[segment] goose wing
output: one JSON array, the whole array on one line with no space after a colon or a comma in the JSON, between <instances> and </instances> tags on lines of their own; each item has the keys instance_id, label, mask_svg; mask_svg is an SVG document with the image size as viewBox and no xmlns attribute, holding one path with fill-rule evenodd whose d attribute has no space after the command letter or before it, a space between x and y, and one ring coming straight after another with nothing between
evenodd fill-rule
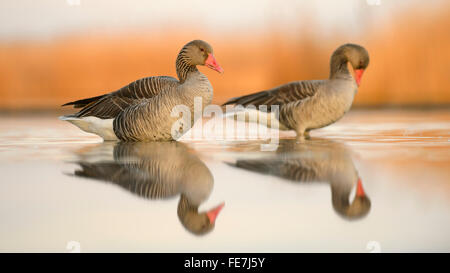
<instances>
[{"instance_id":1,"label":"goose wing","mask_svg":"<svg viewBox=\"0 0 450 273\"><path fill-rule=\"evenodd\" d=\"M76 176L93 179L107 182L115 184L128 191L141 197L149 199L160 199L172 197L180 193L180 182L173 177L174 172L170 171L175 168L169 163L163 162L159 150L165 148L167 154L174 150L166 149L174 146L145 145L148 143L141 145L136 145L133 143L120 143L115 146L113 152L113 160L104 160L96 162L90 162L87 160L77 162L80 168L73 173Z\"/></svg>"},{"instance_id":2,"label":"goose wing","mask_svg":"<svg viewBox=\"0 0 450 273\"><path fill-rule=\"evenodd\" d=\"M137 101L144 99L149 99L165 91L176 87L179 81L172 77L162 76L150 77L139 79L116 91L103 95L71 102L65 104L62 106L67 106L72 105L76 108L82 108L79 112L69 116L78 118L92 116L104 119L114 118L125 109L131 105L136 104Z\"/></svg>"},{"instance_id":3,"label":"goose wing","mask_svg":"<svg viewBox=\"0 0 450 273\"><path fill-rule=\"evenodd\" d=\"M245 106L252 105L257 107L261 105L267 105L269 112L270 110L270 106L275 105L279 105L280 107L289 103L294 102L300 101L310 97L314 96L321 85L325 82L321 80L316 80L312 81L300 81L288 83L269 90L259 92L239 97L232 98L222 105L236 104Z\"/></svg>"},{"instance_id":4,"label":"goose wing","mask_svg":"<svg viewBox=\"0 0 450 273\"><path fill-rule=\"evenodd\" d=\"M315 181L319 179L319 177L316 170L312 167L302 164L301 160L292 160L268 159L266 160L239 160L234 164L229 164L231 166L262 174L276 176L285 179L293 181L304 182L310 182Z\"/></svg>"}]
</instances>

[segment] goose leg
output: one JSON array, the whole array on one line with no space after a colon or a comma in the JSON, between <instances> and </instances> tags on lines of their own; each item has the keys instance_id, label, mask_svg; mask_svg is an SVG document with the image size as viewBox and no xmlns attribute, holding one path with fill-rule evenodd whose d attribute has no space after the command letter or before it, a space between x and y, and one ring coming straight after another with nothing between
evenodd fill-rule
<instances>
[{"instance_id":1,"label":"goose leg","mask_svg":"<svg viewBox=\"0 0 450 273\"><path fill-rule=\"evenodd\" d=\"M296 143L305 143L306 141L306 139L304 135L297 135L296 139Z\"/></svg>"},{"instance_id":2,"label":"goose leg","mask_svg":"<svg viewBox=\"0 0 450 273\"><path fill-rule=\"evenodd\" d=\"M297 128L296 132L297 136L296 138L299 144L300 143L304 143L307 138L309 138L309 135L306 131L305 133L305 129L301 127L300 127L298 128Z\"/></svg>"},{"instance_id":3,"label":"goose leg","mask_svg":"<svg viewBox=\"0 0 450 273\"><path fill-rule=\"evenodd\" d=\"M306 139L310 139L310 131L305 131L304 134L303 134Z\"/></svg>"}]
</instances>

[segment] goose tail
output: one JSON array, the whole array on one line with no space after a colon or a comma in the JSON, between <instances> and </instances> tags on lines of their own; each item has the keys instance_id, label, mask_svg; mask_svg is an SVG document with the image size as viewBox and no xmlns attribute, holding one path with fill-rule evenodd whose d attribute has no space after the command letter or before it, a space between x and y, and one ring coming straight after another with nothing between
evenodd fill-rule
<instances>
[{"instance_id":1,"label":"goose tail","mask_svg":"<svg viewBox=\"0 0 450 273\"><path fill-rule=\"evenodd\" d=\"M250 109L247 108L243 109L233 109L233 111L229 111L224 114L224 117L232 119L243 122L251 123L255 123L266 126L270 128L282 130L287 130L287 128L280 123L278 117L275 112L270 112L260 111L256 109Z\"/></svg>"}]
</instances>

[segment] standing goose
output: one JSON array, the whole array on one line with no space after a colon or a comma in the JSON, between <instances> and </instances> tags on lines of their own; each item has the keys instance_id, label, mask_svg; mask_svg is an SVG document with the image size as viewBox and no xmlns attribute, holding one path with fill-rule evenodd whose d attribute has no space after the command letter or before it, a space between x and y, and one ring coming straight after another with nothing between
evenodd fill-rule
<instances>
[{"instance_id":1,"label":"standing goose","mask_svg":"<svg viewBox=\"0 0 450 273\"><path fill-rule=\"evenodd\" d=\"M295 130L298 136L301 138L308 135L310 130L324 127L333 123L340 119L351 107L354 97L360 84L362 75L369 63L369 56L367 50L361 46L354 44L345 44L336 49L331 57L330 66L330 75L328 80L320 80L298 81L289 83L264 91L230 99L224 105L234 104L238 105L247 106L251 105L258 107L266 104L268 113L272 110L270 106L276 105L279 106L279 119L278 125L280 130ZM268 120L267 124L273 124L276 120L273 112L266 117ZM355 78L350 73L347 66L348 62L354 68ZM259 119L264 116L263 112L257 111L253 111ZM246 118L248 122L252 120L257 121L257 118Z\"/></svg>"},{"instance_id":2,"label":"standing goose","mask_svg":"<svg viewBox=\"0 0 450 273\"><path fill-rule=\"evenodd\" d=\"M312 183L325 182L329 183L331 188L332 201L332 205L335 211L342 217L349 220L362 218L369 212L371 205L370 199L365 193L362 184L347 148L341 144L327 140L315 139L302 143L298 143L294 140L285 139L281 141L275 157L273 158L250 160L238 160L234 163L229 163L229 165L251 171L283 178L290 181L299 182L308 182ZM353 188L356 188L356 194L351 203L348 201Z\"/></svg>"},{"instance_id":3,"label":"standing goose","mask_svg":"<svg viewBox=\"0 0 450 273\"><path fill-rule=\"evenodd\" d=\"M80 155L81 159L78 163L81 169L75 171L75 176L90 178L113 183L141 197L148 199L166 199L180 195L177 212L180 221L187 230L197 235L206 234L214 228L216 218L224 205L222 204L205 212L199 212L198 208L210 196L213 186L213 176L204 163L194 154L189 152L186 146L179 142L160 142L140 143L118 143L113 146L113 152L107 150L112 146L106 142L94 148L94 151L85 151Z\"/></svg>"},{"instance_id":4,"label":"standing goose","mask_svg":"<svg viewBox=\"0 0 450 273\"><path fill-rule=\"evenodd\" d=\"M189 129L187 125L183 124L172 131L172 127L179 117L171 117L172 109L178 105L187 105L191 112L190 124L194 123L194 97L202 97L202 108L211 103L213 95L213 89L207 77L196 68L197 65L204 65L222 74L223 70L214 58L212 47L206 42L199 40L195 40L188 43L181 49L176 60L176 70L179 80L166 76L149 77L137 80L114 92L94 97L67 103L62 106L72 105L76 108L83 108L77 113L60 117L61 120L69 121L84 131L99 135L105 140L140 141L166 141L174 139L173 134L180 136Z\"/></svg>"}]
</instances>

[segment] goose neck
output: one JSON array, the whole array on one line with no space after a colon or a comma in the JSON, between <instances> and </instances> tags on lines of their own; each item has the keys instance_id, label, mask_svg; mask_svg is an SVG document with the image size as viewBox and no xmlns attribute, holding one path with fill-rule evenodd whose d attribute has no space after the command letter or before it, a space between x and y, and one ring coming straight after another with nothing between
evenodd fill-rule
<instances>
[{"instance_id":1,"label":"goose neck","mask_svg":"<svg viewBox=\"0 0 450 273\"><path fill-rule=\"evenodd\" d=\"M351 78L351 75L348 69L347 62L348 64L348 58L344 55L338 54L340 55L336 54L332 56L330 63L330 79L345 78Z\"/></svg>"},{"instance_id":2,"label":"goose neck","mask_svg":"<svg viewBox=\"0 0 450 273\"><path fill-rule=\"evenodd\" d=\"M179 54L176 61L176 70L180 83L184 83L189 76L193 73L198 71L198 70L195 65L192 65L188 56L186 56L185 52L182 50Z\"/></svg>"},{"instance_id":3,"label":"goose neck","mask_svg":"<svg viewBox=\"0 0 450 273\"><path fill-rule=\"evenodd\" d=\"M198 206L193 205L189 200L184 194L181 194L180 199L178 205L178 209L177 211L180 218L184 218L185 215L189 212L197 212L198 210Z\"/></svg>"}]
</instances>

